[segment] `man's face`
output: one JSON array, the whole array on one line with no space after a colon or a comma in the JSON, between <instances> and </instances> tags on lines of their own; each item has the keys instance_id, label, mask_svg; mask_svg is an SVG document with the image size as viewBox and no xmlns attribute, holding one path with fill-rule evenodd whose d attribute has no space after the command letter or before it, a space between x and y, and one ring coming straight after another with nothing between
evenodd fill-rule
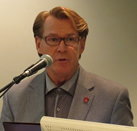
<instances>
[{"instance_id":1,"label":"man's face","mask_svg":"<svg viewBox=\"0 0 137 131\"><path fill-rule=\"evenodd\" d=\"M77 70L78 66L78 62L80 54L82 54L83 51L85 46L85 38L81 39L77 45L73 46L69 46L65 45L64 41L62 40L59 45L55 46L53 46L47 45L44 39L41 39L37 37L35 39L38 53L43 54L47 54L51 56L53 60L53 63L51 67L47 68L47 72L49 75L49 77L52 73L52 75L65 76L73 75L76 70ZM49 16L45 21L44 25L43 29L44 27L43 37L50 36L60 37L62 38L70 36L74 36L79 37L78 34L78 33L73 26L69 19L58 19L52 16Z\"/></svg>"}]
</instances>

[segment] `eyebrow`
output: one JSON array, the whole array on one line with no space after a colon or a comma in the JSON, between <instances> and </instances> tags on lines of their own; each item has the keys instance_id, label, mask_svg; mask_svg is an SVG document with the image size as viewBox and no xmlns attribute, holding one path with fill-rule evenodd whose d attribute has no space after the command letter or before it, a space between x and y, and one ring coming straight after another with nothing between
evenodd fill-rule
<instances>
[{"instance_id":1,"label":"eyebrow","mask_svg":"<svg viewBox=\"0 0 137 131\"><path fill-rule=\"evenodd\" d=\"M54 36L59 37L58 34L51 33L46 36ZM72 33L71 34L67 34L64 36L78 36L76 34Z\"/></svg>"}]
</instances>

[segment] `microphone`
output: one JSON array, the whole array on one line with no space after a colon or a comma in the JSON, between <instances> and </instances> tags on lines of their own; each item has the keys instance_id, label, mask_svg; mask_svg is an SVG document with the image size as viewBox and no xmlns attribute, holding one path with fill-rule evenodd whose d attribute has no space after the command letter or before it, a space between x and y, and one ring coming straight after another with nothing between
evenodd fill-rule
<instances>
[{"instance_id":1,"label":"microphone","mask_svg":"<svg viewBox=\"0 0 137 131\"><path fill-rule=\"evenodd\" d=\"M40 60L26 69L24 72L24 75L29 76L36 73L37 71L45 67L47 67L47 68L51 66L53 62L52 58L48 55L42 55L40 58Z\"/></svg>"},{"instance_id":2,"label":"microphone","mask_svg":"<svg viewBox=\"0 0 137 131\"><path fill-rule=\"evenodd\" d=\"M39 70L45 67L46 68L47 66L47 68L51 66L53 62L52 58L51 57L51 56L44 54L46 55L43 55L41 56L39 61L34 64L30 66L26 69L24 71L21 75L18 76L13 78L14 83L18 84L20 81L26 77L30 76L34 74Z\"/></svg>"}]
</instances>

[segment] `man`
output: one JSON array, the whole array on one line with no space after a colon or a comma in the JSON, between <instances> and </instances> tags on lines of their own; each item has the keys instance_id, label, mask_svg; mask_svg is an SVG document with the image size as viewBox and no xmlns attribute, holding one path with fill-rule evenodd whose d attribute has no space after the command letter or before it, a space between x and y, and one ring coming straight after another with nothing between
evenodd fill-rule
<instances>
[{"instance_id":1,"label":"man","mask_svg":"<svg viewBox=\"0 0 137 131\"><path fill-rule=\"evenodd\" d=\"M37 50L39 55L46 54L50 55L53 59L53 63L51 67L47 68L44 72L38 75L29 78L16 85L9 90L4 97L4 102L2 111L1 116L1 121L24 122L34 122L39 123L42 116L46 115L47 116L65 118L81 120L115 124L133 126L133 118L131 110L128 92L126 88L113 82L91 73L85 71L79 64L79 60L84 50L85 46L86 39L88 32L88 27L86 23L77 13L70 9L63 7L54 7L50 12L45 11L40 13L37 17L34 23L33 29L36 45Z\"/></svg>"}]
</instances>

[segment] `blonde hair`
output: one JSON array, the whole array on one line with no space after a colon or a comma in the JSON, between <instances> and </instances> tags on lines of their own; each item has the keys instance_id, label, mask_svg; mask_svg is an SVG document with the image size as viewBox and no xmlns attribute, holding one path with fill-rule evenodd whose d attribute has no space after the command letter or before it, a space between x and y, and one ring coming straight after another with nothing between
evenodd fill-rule
<instances>
[{"instance_id":1,"label":"blonde hair","mask_svg":"<svg viewBox=\"0 0 137 131\"><path fill-rule=\"evenodd\" d=\"M43 31L44 31L43 28L44 23L47 17L51 15L52 16L56 17L58 19L69 19L72 23L74 27L78 32L80 37L84 38L82 37L85 37L86 38L88 34L88 26L84 19L81 17L74 11L68 8L64 7L56 7L54 8L48 12L49 11L44 11L39 13L35 20L33 26L33 28L34 38L35 36L42 37Z\"/></svg>"}]
</instances>

